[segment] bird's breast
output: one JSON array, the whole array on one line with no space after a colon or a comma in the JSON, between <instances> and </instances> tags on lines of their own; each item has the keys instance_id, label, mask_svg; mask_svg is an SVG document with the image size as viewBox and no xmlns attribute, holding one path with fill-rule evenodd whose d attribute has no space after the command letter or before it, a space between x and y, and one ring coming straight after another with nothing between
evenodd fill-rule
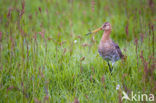
<instances>
[{"instance_id":1,"label":"bird's breast","mask_svg":"<svg viewBox=\"0 0 156 103\"><path fill-rule=\"evenodd\" d=\"M111 60L113 58L114 54L114 52L117 52L115 51L114 51L114 47L111 42L111 40L109 40L105 42L101 41L98 48L98 51L101 57L103 57L103 59L107 60Z\"/></svg>"},{"instance_id":2,"label":"bird's breast","mask_svg":"<svg viewBox=\"0 0 156 103\"><path fill-rule=\"evenodd\" d=\"M101 50L106 49L108 49L112 47L111 43L112 44L110 40L108 40L104 42L102 41L101 40L98 48Z\"/></svg>"}]
</instances>

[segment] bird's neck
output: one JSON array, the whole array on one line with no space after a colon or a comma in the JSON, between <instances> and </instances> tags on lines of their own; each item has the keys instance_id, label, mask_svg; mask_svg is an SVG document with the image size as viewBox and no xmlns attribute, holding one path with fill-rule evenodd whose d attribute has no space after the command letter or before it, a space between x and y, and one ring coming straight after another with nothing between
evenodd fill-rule
<instances>
[{"instance_id":1,"label":"bird's neck","mask_svg":"<svg viewBox=\"0 0 156 103\"><path fill-rule=\"evenodd\" d=\"M110 35L111 31L104 31L101 41L104 42L105 42L110 39Z\"/></svg>"}]
</instances>

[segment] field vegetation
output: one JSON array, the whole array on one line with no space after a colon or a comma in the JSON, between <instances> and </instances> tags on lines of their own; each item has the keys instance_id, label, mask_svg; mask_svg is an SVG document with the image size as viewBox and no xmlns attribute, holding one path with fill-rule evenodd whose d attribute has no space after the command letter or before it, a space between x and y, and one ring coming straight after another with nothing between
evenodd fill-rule
<instances>
[{"instance_id":1,"label":"field vegetation","mask_svg":"<svg viewBox=\"0 0 156 103\"><path fill-rule=\"evenodd\" d=\"M155 46L155 42L156 10L155 6L156 2L155 0L0 0L0 102L3 103L28 102L43 103L47 102L54 103L115 103L128 103L133 101L120 100L122 99L122 90L130 96L132 91L137 94L154 94L156 99L156 89ZM119 44L123 54L127 56L126 60L121 60L115 63L112 75L110 74L107 63L102 59L98 53L98 47L103 31L98 32L95 36L86 36L85 34L103 25L106 22L110 22L112 26L112 32L111 37L115 42Z\"/></svg>"}]
</instances>

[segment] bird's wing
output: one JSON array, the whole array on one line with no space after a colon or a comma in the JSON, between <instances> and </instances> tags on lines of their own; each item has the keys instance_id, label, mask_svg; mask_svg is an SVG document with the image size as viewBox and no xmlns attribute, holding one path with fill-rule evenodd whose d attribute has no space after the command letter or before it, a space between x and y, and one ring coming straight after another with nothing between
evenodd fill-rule
<instances>
[{"instance_id":1,"label":"bird's wing","mask_svg":"<svg viewBox=\"0 0 156 103\"><path fill-rule=\"evenodd\" d=\"M114 48L114 50L115 48L120 58L123 58L123 55L121 51L119 46L117 46L119 45L113 42Z\"/></svg>"}]
</instances>

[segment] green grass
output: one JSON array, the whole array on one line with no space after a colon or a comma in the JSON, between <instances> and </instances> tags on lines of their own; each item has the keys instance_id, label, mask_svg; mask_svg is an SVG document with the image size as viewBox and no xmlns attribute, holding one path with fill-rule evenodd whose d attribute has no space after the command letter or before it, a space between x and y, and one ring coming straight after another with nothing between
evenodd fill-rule
<instances>
[{"instance_id":1,"label":"green grass","mask_svg":"<svg viewBox=\"0 0 156 103\"><path fill-rule=\"evenodd\" d=\"M81 103L113 103L120 102L122 90L130 95L131 91L138 93L154 94L156 99L156 87L155 52L154 37L156 33L155 30L155 12L154 14L155 7L153 6L156 2L153 0L150 6L149 1L151 0L124 0L126 1L118 0L67 0L26 0L23 4L23 13L21 16L22 10L22 1L1 0L0 3L0 76L0 102L4 103L24 102L34 102L71 103L77 100ZM127 60L121 60L115 63L113 73L111 76L107 64L98 54L98 45L102 35L102 31L96 34L92 40L92 36L85 36L87 32L101 26L106 21L110 22L113 26L111 37L115 42L119 44L123 54L127 56ZM120 85L120 90L116 90L116 85ZM121 101L128 103L131 101ZM84 46L85 43L88 46Z\"/></svg>"}]
</instances>

